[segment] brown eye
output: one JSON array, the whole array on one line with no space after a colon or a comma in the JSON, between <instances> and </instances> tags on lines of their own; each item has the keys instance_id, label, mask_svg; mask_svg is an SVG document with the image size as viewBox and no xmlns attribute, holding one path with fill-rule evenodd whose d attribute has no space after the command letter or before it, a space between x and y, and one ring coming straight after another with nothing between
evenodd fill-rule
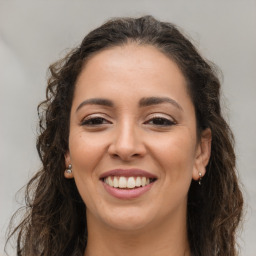
<instances>
[{"instance_id":1,"label":"brown eye","mask_svg":"<svg viewBox=\"0 0 256 256\"><path fill-rule=\"evenodd\" d=\"M105 119L101 117L97 117L93 118L90 118L82 121L81 125L90 126L97 126L110 123L110 122Z\"/></svg>"},{"instance_id":2,"label":"brown eye","mask_svg":"<svg viewBox=\"0 0 256 256\"><path fill-rule=\"evenodd\" d=\"M156 118L153 118L146 122L149 124L156 126L170 126L175 124L175 122L173 122L173 121L166 118L158 117L154 117Z\"/></svg>"}]
</instances>

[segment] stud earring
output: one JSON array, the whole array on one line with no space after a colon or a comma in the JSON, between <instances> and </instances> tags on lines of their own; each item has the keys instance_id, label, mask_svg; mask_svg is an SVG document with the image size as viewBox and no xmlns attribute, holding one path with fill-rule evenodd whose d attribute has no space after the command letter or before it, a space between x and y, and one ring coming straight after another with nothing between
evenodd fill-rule
<instances>
[{"instance_id":1,"label":"stud earring","mask_svg":"<svg viewBox=\"0 0 256 256\"><path fill-rule=\"evenodd\" d=\"M199 177L198 183L201 187L202 183L202 173L200 172L198 173Z\"/></svg>"},{"instance_id":2,"label":"stud earring","mask_svg":"<svg viewBox=\"0 0 256 256\"><path fill-rule=\"evenodd\" d=\"M67 169L64 171L68 174L71 174L72 172L72 166L73 165L69 164Z\"/></svg>"}]
</instances>

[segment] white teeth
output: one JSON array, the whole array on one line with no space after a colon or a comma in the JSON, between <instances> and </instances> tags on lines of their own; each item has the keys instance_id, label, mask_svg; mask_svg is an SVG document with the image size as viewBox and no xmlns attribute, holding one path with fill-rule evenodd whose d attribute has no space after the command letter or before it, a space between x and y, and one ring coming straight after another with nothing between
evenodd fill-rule
<instances>
[{"instance_id":1,"label":"white teeth","mask_svg":"<svg viewBox=\"0 0 256 256\"><path fill-rule=\"evenodd\" d=\"M113 181L111 177L109 175L108 179L107 177L108 185L113 186Z\"/></svg>"},{"instance_id":2,"label":"white teeth","mask_svg":"<svg viewBox=\"0 0 256 256\"><path fill-rule=\"evenodd\" d=\"M142 177L138 177L137 176L136 181L135 183L136 187L140 187L142 185L141 178Z\"/></svg>"},{"instance_id":3,"label":"white teeth","mask_svg":"<svg viewBox=\"0 0 256 256\"><path fill-rule=\"evenodd\" d=\"M134 188L135 186L135 181L134 177L129 177L127 181L127 187L130 188Z\"/></svg>"},{"instance_id":4,"label":"white teeth","mask_svg":"<svg viewBox=\"0 0 256 256\"><path fill-rule=\"evenodd\" d=\"M118 187L119 186L119 182L117 177L115 175L113 181L114 185L113 183L114 187Z\"/></svg>"},{"instance_id":5,"label":"white teeth","mask_svg":"<svg viewBox=\"0 0 256 256\"><path fill-rule=\"evenodd\" d=\"M127 181L125 177L120 177L119 180L119 188L126 188L127 186Z\"/></svg>"},{"instance_id":6,"label":"white teeth","mask_svg":"<svg viewBox=\"0 0 256 256\"><path fill-rule=\"evenodd\" d=\"M122 177L114 176L109 176L104 179L104 181L105 183L112 187L119 188L127 188L131 189L137 187L142 187L147 185L150 183L150 179L145 177L126 177L120 176Z\"/></svg>"}]
</instances>

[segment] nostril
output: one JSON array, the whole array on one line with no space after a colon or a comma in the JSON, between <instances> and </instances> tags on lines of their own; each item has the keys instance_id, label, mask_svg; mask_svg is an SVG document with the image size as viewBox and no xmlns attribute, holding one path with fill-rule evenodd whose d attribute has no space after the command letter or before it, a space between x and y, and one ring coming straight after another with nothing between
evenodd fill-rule
<instances>
[{"instance_id":1,"label":"nostril","mask_svg":"<svg viewBox=\"0 0 256 256\"><path fill-rule=\"evenodd\" d=\"M138 158L143 156L146 154L146 150L145 146L141 141L141 140L135 138L135 137L128 134L128 136L126 131L122 131L122 136L117 138L112 141L108 148L108 150L109 156L110 154L112 158L118 158L125 161L129 161L135 158Z\"/></svg>"},{"instance_id":2,"label":"nostril","mask_svg":"<svg viewBox=\"0 0 256 256\"><path fill-rule=\"evenodd\" d=\"M122 154L114 153L109 155L114 159L119 159L119 158L123 160L124 161L129 161L133 159L134 158L139 158L141 155L137 153L129 155L127 154Z\"/></svg>"},{"instance_id":3,"label":"nostril","mask_svg":"<svg viewBox=\"0 0 256 256\"><path fill-rule=\"evenodd\" d=\"M111 154L111 157L114 158L119 158L119 155L117 154Z\"/></svg>"}]
</instances>

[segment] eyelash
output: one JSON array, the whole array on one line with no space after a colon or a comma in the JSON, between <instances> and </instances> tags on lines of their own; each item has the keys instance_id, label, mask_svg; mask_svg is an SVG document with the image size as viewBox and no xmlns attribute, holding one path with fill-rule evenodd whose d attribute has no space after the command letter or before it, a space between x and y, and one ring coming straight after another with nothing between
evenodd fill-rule
<instances>
[{"instance_id":1,"label":"eyelash","mask_svg":"<svg viewBox=\"0 0 256 256\"><path fill-rule=\"evenodd\" d=\"M155 116L144 123L145 124L149 124L153 126L162 127L166 127L171 126L176 124L176 122L164 117ZM98 127L102 125L109 124L111 124L111 122L102 117L93 117L83 120L82 119L81 125L83 126L94 127Z\"/></svg>"},{"instance_id":2,"label":"eyelash","mask_svg":"<svg viewBox=\"0 0 256 256\"><path fill-rule=\"evenodd\" d=\"M160 127L160 126L165 127L171 126L176 124L176 122L171 120L167 118L162 117L158 117L156 116L145 122L146 124L150 124L150 122L156 122L158 123L153 123L152 125ZM160 125L159 123L160 121Z\"/></svg>"},{"instance_id":3,"label":"eyelash","mask_svg":"<svg viewBox=\"0 0 256 256\"><path fill-rule=\"evenodd\" d=\"M89 119L82 120L81 125L86 126L99 126L104 124L108 124L112 122L107 121L105 118L101 117L93 117L91 118L87 118Z\"/></svg>"}]
</instances>

